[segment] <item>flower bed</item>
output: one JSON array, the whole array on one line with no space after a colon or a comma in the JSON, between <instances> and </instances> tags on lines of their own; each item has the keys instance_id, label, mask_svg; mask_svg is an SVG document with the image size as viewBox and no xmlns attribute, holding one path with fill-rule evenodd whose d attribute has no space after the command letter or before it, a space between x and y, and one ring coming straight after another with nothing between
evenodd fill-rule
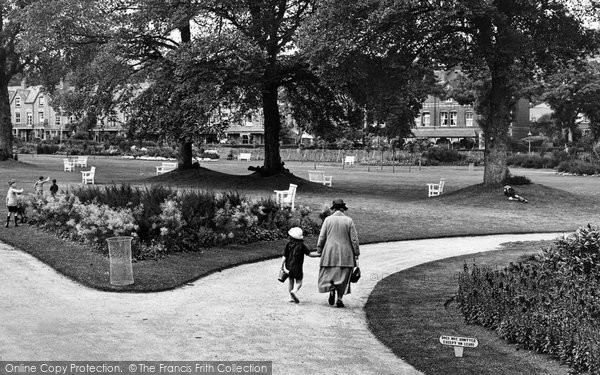
<instances>
[{"instance_id":1,"label":"flower bed","mask_svg":"<svg viewBox=\"0 0 600 375\"><path fill-rule=\"evenodd\" d=\"M541 255L500 270L483 267L465 265L464 271L459 276L459 290L455 298L467 322L478 324L495 330L505 339L522 347L553 355L568 364L577 372L600 373L600 367L600 288L600 229L588 226L563 239L556 241L554 245L542 251Z\"/></svg>"},{"instance_id":2,"label":"flower bed","mask_svg":"<svg viewBox=\"0 0 600 375\"><path fill-rule=\"evenodd\" d=\"M279 207L272 199L251 200L234 192L219 193L190 191L182 192L163 187L136 188L126 185L114 185L105 187L90 187L78 189L57 197L32 198L28 203L32 211L30 223L55 232L63 237L89 244L107 253L106 238L127 235L135 237L132 247L134 257L138 259L157 258L169 252L182 251L198 251L208 247L230 243L238 243L285 238L290 227L300 226L307 236L317 234L320 226L310 217L311 208L300 206L294 210Z\"/></svg>"}]
</instances>

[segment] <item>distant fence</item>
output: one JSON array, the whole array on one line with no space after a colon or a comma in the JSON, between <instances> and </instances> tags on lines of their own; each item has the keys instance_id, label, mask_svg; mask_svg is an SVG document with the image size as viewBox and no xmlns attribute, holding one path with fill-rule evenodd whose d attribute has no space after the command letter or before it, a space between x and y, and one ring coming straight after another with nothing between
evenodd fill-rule
<instances>
[{"instance_id":1,"label":"distant fence","mask_svg":"<svg viewBox=\"0 0 600 375\"><path fill-rule=\"evenodd\" d=\"M342 163L346 156L355 156L356 162L364 164L388 164L395 163L403 165L417 165L421 155L417 153L411 153L404 150L373 150L369 151L365 150L347 150L284 148L280 150L280 154L282 161L318 162L319 163ZM248 153L252 154L252 160L264 160L264 148L236 148L231 150L236 160L238 153ZM458 151L470 160L483 160L483 150L475 150L473 151ZM219 153L222 155L229 152L224 149Z\"/></svg>"}]
</instances>

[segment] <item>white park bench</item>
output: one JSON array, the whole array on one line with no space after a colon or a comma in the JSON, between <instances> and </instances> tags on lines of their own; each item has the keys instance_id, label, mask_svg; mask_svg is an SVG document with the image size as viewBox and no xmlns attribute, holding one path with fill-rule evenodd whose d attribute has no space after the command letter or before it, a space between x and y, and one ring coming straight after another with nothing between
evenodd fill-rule
<instances>
[{"instance_id":1,"label":"white park bench","mask_svg":"<svg viewBox=\"0 0 600 375\"><path fill-rule=\"evenodd\" d=\"M346 156L344 160L344 165L354 165L355 161L355 156Z\"/></svg>"},{"instance_id":2,"label":"white park bench","mask_svg":"<svg viewBox=\"0 0 600 375\"><path fill-rule=\"evenodd\" d=\"M89 171L81 171L82 175L82 183L85 184L89 183L94 184L95 182L95 173L96 167L94 166L93 165Z\"/></svg>"},{"instance_id":3,"label":"white park bench","mask_svg":"<svg viewBox=\"0 0 600 375\"><path fill-rule=\"evenodd\" d=\"M309 180L312 182L319 183L328 186L332 186L332 176L325 176L324 172L322 171L310 171L308 172L309 176Z\"/></svg>"},{"instance_id":4,"label":"white park bench","mask_svg":"<svg viewBox=\"0 0 600 375\"><path fill-rule=\"evenodd\" d=\"M290 206L292 210L294 210L295 198L297 186L296 184L289 184L289 188L286 190L274 190L276 197L276 201L281 207L286 206Z\"/></svg>"},{"instance_id":5,"label":"white park bench","mask_svg":"<svg viewBox=\"0 0 600 375\"><path fill-rule=\"evenodd\" d=\"M70 172L74 171L75 167L74 162L67 158L65 158L63 159L64 167L64 171L66 172Z\"/></svg>"},{"instance_id":6,"label":"white park bench","mask_svg":"<svg viewBox=\"0 0 600 375\"><path fill-rule=\"evenodd\" d=\"M156 175L160 175L174 170L178 168L178 163L176 162L162 162L161 166L156 166Z\"/></svg>"},{"instance_id":7,"label":"white park bench","mask_svg":"<svg viewBox=\"0 0 600 375\"><path fill-rule=\"evenodd\" d=\"M87 167L87 162L88 156L77 156L73 161L75 167Z\"/></svg>"},{"instance_id":8,"label":"white park bench","mask_svg":"<svg viewBox=\"0 0 600 375\"><path fill-rule=\"evenodd\" d=\"M444 193L443 192L443 191L445 183L445 179L441 178L439 183L429 183L427 184L428 188L428 197L438 196Z\"/></svg>"},{"instance_id":9,"label":"white park bench","mask_svg":"<svg viewBox=\"0 0 600 375\"><path fill-rule=\"evenodd\" d=\"M250 161L251 159L251 153L240 153L238 156L238 161L245 160Z\"/></svg>"}]
</instances>

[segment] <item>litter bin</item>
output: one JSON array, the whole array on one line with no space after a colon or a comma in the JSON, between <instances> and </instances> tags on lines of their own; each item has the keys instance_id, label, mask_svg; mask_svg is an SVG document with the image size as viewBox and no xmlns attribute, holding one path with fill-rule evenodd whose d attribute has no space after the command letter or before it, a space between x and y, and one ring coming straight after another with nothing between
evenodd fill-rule
<instances>
[{"instance_id":1,"label":"litter bin","mask_svg":"<svg viewBox=\"0 0 600 375\"><path fill-rule=\"evenodd\" d=\"M134 283L133 276L132 265L131 242L133 237L129 236L122 236L118 237L111 237L106 240L109 248L110 268L110 285L129 285Z\"/></svg>"}]
</instances>

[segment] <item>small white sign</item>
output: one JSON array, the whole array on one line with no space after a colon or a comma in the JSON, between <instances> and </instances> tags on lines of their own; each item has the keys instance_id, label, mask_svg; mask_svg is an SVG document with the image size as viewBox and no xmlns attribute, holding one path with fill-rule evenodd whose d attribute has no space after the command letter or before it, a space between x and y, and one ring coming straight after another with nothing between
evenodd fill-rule
<instances>
[{"instance_id":1,"label":"small white sign","mask_svg":"<svg viewBox=\"0 0 600 375\"><path fill-rule=\"evenodd\" d=\"M453 346L455 355L455 357L463 357L463 351L464 347L474 348L478 346L478 340L474 338L459 337L455 336L450 336L443 335L439 337L440 344L446 345Z\"/></svg>"},{"instance_id":2,"label":"small white sign","mask_svg":"<svg viewBox=\"0 0 600 375\"><path fill-rule=\"evenodd\" d=\"M474 338L459 337L442 335L439 339L440 343L444 345L467 347L474 348L478 346L478 340Z\"/></svg>"}]
</instances>

